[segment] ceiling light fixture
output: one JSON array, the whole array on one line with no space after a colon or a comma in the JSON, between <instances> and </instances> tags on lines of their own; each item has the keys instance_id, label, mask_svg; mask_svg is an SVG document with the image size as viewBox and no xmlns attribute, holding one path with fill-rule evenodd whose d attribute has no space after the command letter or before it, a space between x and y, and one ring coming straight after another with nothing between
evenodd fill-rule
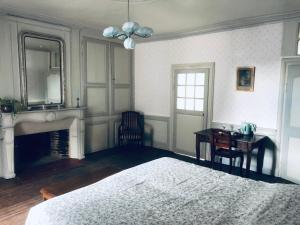
<instances>
[{"instance_id":1,"label":"ceiling light fixture","mask_svg":"<svg viewBox=\"0 0 300 225\"><path fill-rule=\"evenodd\" d=\"M135 43L133 37L135 36L143 38L147 38L151 37L153 33L153 29L148 27L141 27L138 23L130 21L129 6L129 0L127 2L128 8L127 12L128 12L127 16L128 22L125 22L122 27L122 32L118 27L110 26L108 27L103 30L103 36L109 38L117 38L124 41L124 47L127 49L134 49L135 47Z\"/></svg>"}]
</instances>

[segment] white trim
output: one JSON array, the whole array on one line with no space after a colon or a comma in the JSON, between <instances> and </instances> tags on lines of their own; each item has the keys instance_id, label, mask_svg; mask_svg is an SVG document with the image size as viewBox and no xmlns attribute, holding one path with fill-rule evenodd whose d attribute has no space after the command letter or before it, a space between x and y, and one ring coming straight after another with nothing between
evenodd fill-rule
<instances>
[{"instance_id":1,"label":"white trim","mask_svg":"<svg viewBox=\"0 0 300 225\"><path fill-rule=\"evenodd\" d=\"M207 33L211 33L228 30L232 30L242 28L254 26L267 23L274 23L282 21L288 21L300 19L300 10L288 11L290 12L277 13L253 17L241 18L203 26L201 26L192 30L187 30L178 32L159 34L157 34L150 38L144 39L137 39L137 43L175 39ZM33 16L15 7L0 9L0 16L5 16L14 20L26 20L35 21L39 23L46 23L50 25L59 26L71 27L81 29L103 30L105 28L102 24L96 27L90 25L86 23L79 23L75 24L69 20L66 19L62 21L50 16L40 15L42 14Z\"/></svg>"},{"instance_id":2,"label":"white trim","mask_svg":"<svg viewBox=\"0 0 300 225\"><path fill-rule=\"evenodd\" d=\"M284 165L283 164L283 158L286 153L284 146L284 126L285 110L285 106L286 102L285 101L286 93L287 77L288 79L287 73L287 69L288 65L293 64L300 64L300 57L288 57L282 59L281 73L280 84L280 88L278 104L278 112L277 131L278 129L276 140L277 138L278 145L280 149L279 161L278 166L278 173L280 177L284 177L283 170Z\"/></svg>"},{"instance_id":3,"label":"white trim","mask_svg":"<svg viewBox=\"0 0 300 225\"><path fill-rule=\"evenodd\" d=\"M167 138L166 142L159 142L154 140L154 132L153 134L152 147L162 149L169 150L170 140L170 117L164 116L148 115L144 115L144 126L146 123L146 121L156 121L165 122L167 126Z\"/></svg>"},{"instance_id":4,"label":"white trim","mask_svg":"<svg viewBox=\"0 0 300 225\"><path fill-rule=\"evenodd\" d=\"M218 23L203 26L190 30L183 31L171 33L159 34L153 36L153 37L146 39L139 39L136 43L152 42L157 41L177 39L198 35L210 33L220 32L230 30L240 29L250 27L257 26L262 24L271 23L276 23L285 21L300 20L300 11L298 10L289 12L273 14L253 17L242 18L231 20L225 21Z\"/></svg>"}]
</instances>

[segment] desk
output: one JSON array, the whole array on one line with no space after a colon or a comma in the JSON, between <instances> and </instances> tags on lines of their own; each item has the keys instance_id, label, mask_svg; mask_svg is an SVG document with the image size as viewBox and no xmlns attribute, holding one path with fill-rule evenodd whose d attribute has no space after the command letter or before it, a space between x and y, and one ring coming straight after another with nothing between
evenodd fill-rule
<instances>
[{"instance_id":1,"label":"desk","mask_svg":"<svg viewBox=\"0 0 300 225\"><path fill-rule=\"evenodd\" d=\"M263 161L265 149L265 148L268 138L267 136L259 135L254 135L252 136L246 136L236 137L232 136L233 141L232 146L233 147L237 148L242 151L246 154L246 176L250 176L249 175L251 160L252 150L258 148L257 161L257 173L262 175ZM212 129L205 129L207 130L203 130L196 132L195 131L196 139L196 156L198 162L200 159L200 143L203 142L212 144Z\"/></svg>"}]
</instances>

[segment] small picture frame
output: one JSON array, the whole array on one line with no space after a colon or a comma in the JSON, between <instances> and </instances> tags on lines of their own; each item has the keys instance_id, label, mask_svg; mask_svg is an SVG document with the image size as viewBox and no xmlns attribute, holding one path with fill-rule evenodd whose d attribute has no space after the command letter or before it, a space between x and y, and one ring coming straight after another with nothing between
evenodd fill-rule
<instances>
[{"instance_id":1,"label":"small picture frame","mask_svg":"<svg viewBox=\"0 0 300 225\"><path fill-rule=\"evenodd\" d=\"M239 91L244 91L253 92L254 90L255 71L255 67L238 67L237 70L237 84L236 89Z\"/></svg>"}]
</instances>

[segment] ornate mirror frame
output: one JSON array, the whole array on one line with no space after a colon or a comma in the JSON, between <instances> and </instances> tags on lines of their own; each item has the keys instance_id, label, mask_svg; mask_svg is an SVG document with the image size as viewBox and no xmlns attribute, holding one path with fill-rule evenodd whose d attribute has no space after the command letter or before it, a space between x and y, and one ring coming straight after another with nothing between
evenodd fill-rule
<instances>
[{"instance_id":1,"label":"ornate mirror frame","mask_svg":"<svg viewBox=\"0 0 300 225\"><path fill-rule=\"evenodd\" d=\"M63 39L59 37L46 34L39 33L28 31L24 31L19 33L19 51L20 69L21 101L23 106L30 110L37 109L42 109L55 107L59 108L65 106L65 97L66 93L65 88L66 87L65 80L65 43ZM25 50L26 49L25 42L26 37L28 37L58 42L60 50L60 80L61 88L60 86L61 92L61 103L41 104L28 105L28 101L27 80L26 57Z\"/></svg>"}]
</instances>

